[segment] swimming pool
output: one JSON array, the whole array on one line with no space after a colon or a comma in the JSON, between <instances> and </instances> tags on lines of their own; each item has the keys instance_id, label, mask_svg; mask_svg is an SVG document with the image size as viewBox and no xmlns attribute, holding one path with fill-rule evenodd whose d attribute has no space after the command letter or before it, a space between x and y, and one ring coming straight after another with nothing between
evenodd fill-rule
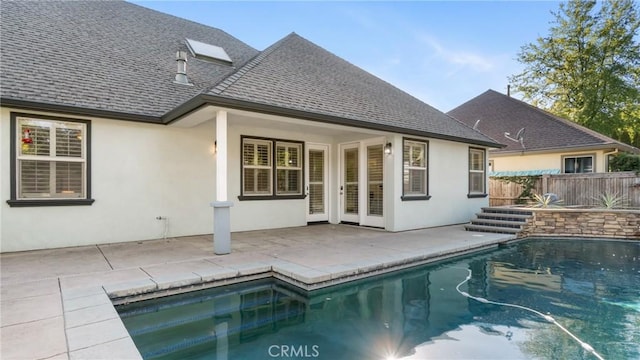
<instances>
[{"instance_id":1,"label":"swimming pool","mask_svg":"<svg viewBox=\"0 0 640 360\"><path fill-rule=\"evenodd\" d=\"M640 242L593 240L553 240L531 239L498 249L340 285L308 293L276 280L261 280L117 306L117 310L144 359L502 359L597 359L559 328L535 313L523 309L477 301L464 295L529 308L550 316L606 359L640 359Z\"/></svg>"}]
</instances>

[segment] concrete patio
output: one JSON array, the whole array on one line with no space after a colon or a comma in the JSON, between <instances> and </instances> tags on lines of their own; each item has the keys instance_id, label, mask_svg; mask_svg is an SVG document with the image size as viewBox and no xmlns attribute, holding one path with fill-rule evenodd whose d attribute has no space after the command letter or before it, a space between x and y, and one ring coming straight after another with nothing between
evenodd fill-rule
<instances>
[{"instance_id":1,"label":"concrete patio","mask_svg":"<svg viewBox=\"0 0 640 360\"><path fill-rule=\"evenodd\" d=\"M196 236L115 244L0 254L1 284L1 338L0 359L141 359L139 354L113 306L113 302L155 296L166 293L273 276L310 290L385 272L425 263L449 256L485 248L514 239L514 235L467 232L462 225L395 233L353 226L327 224L294 228L236 233L232 234L232 254L220 256L214 254L210 235Z\"/></svg>"}]
</instances>

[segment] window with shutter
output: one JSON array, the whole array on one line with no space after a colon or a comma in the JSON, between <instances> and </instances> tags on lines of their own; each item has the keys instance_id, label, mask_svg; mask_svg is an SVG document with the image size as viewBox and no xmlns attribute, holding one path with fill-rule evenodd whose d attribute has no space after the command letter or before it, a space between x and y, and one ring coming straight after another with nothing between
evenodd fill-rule
<instances>
[{"instance_id":1,"label":"window with shutter","mask_svg":"<svg viewBox=\"0 0 640 360\"><path fill-rule=\"evenodd\" d=\"M302 173L301 150L302 146L301 144L278 142L276 144L276 153L277 165L276 169L277 173L276 179L277 189L277 195L298 195L302 194Z\"/></svg>"},{"instance_id":2,"label":"window with shutter","mask_svg":"<svg viewBox=\"0 0 640 360\"><path fill-rule=\"evenodd\" d=\"M271 184L272 173L271 160L271 142L266 140L244 139L243 144L243 195L272 195Z\"/></svg>"},{"instance_id":3,"label":"window with shutter","mask_svg":"<svg viewBox=\"0 0 640 360\"><path fill-rule=\"evenodd\" d=\"M12 179L11 199L7 202L13 206L87 205L91 203L88 180L89 160L87 154L90 124L88 121L58 118L27 114L11 113L11 119L12 137L11 141L12 171Z\"/></svg>"},{"instance_id":4,"label":"window with shutter","mask_svg":"<svg viewBox=\"0 0 640 360\"><path fill-rule=\"evenodd\" d=\"M486 193L485 181L486 177L485 164L485 150L481 149L473 148L469 148L469 195L485 195Z\"/></svg>"},{"instance_id":5,"label":"window with shutter","mask_svg":"<svg viewBox=\"0 0 640 360\"><path fill-rule=\"evenodd\" d=\"M259 200L285 198L303 198L303 142L273 139L255 138L242 136L242 191L239 200Z\"/></svg>"},{"instance_id":6,"label":"window with shutter","mask_svg":"<svg viewBox=\"0 0 640 360\"><path fill-rule=\"evenodd\" d=\"M403 144L403 200L421 200L428 199L428 143L423 141L404 139Z\"/></svg>"}]
</instances>

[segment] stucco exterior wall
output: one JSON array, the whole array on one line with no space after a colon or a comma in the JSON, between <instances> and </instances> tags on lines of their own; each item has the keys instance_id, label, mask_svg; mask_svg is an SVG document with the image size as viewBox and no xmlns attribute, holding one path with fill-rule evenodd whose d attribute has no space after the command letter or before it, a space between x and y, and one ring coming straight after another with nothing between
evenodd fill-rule
<instances>
[{"instance_id":1,"label":"stucco exterior wall","mask_svg":"<svg viewBox=\"0 0 640 360\"><path fill-rule=\"evenodd\" d=\"M215 117L191 127L169 126L31 111L20 112L87 120L91 120L91 181L93 204L89 206L10 207L6 202L10 197L10 109L2 108L0 132L0 196L0 251L4 252L158 239L164 236L173 237L213 233L213 210L209 204L215 200L216 155L214 151ZM329 145L328 206L330 223L340 222L340 144L364 141L392 142L392 155L384 155L384 228L389 231L400 231L468 222L475 212L488 204L488 198L468 198L468 144L424 138L429 142L429 188L430 200L402 201L402 156L403 136L396 134L327 126L296 121L291 124L230 113L228 119L228 200L233 202L231 209L231 232L301 226L307 225L307 201L303 199L281 200L239 200L241 181L241 135Z\"/></svg>"},{"instance_id":2,"label":"stucco exterior wall","mask_svg":"<svg viewBox=\"0 0 640 360\"><path fill-rule=\"evenodd\" d=\"M307 224L306 216L307 212L305 199L282 200L249 200L239 201L238 197L241 193L241 153L241 135L250 136L319 143L333 145L331 137L316 134L309 132L289 131L258 126L234 125L234 117L230 115L230 122L228 138L229 144L229 183L228 195L229 201L233 201L234 205L231 209L231 231L242 231L299 226L303 226ZM335 184L336 179L329 179L331 194L335 193ZM335 166L329 168L329 173L333 174L336 170ZM336 161L329 161L333 165Z\"/></svg>"},{"instance_id":3,"label":"stucco exterior wall","mask_svg":"<svg viewBox=\"0 0 640 360\"><path fill-rule=\"evenodd\" d=\"M392 231L401 231L427 227L441 226L468 222L481 207L488 206L488 197L474 198L468 198L469 182L468 162L470 145L461 143L439 140L429 139L429 179L428 183L430 200L405 201L401 199L403 187L402 180L402 152L396 152L394 172L394 214ZM397 148L401 148L401 136Z\"/></svg>"},{"instance_id":4,"label":"stucco exterior wall","mask_svg":"<svg viewBox=\"0 0 640 360\"><path fill-rule=\"evenodd\" d=\"M93 204L88 206L9 207L6 202L10 197L9 123L10 109L2 108L0 114L2 120L0 133L3 158L0 169L1 186L0 225L2 232L1 252L142 240L162 238L165 230L164 221L155 219L159 216L168 218L167 237L211 233L213 221L210 204L215 194L214 177L215 159L212 150L215 126L211 121L193 128L180 129L157 125L95 118L69 116L46 113L41 114L91 120L92 128L92 172L91 180Z\"/></svg>"},{"instance_id":5,"label":"stucco exterior wall","mask_svg":"<svg viewBox=\"0 0 640 360\"><path fill-rule=\"evenodd\" d=\"M490 154L489 158L494 162L493 171L515 171L530 170L553 169L558 169L562 170L564 156L575 156L594 155L594 172L606 172L606 157L603 150L593 150L591 151L581 151L571 152L573 151L539 154L531 154L527 153L508 156L497 156Z\"/></svg>"}]
</instances>

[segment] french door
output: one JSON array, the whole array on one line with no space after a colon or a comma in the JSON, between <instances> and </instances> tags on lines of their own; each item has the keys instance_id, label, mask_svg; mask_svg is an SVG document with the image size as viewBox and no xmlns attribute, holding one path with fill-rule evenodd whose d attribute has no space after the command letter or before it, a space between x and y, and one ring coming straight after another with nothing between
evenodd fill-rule
<instances>
[{"instance_id":1,"label":"french door","mask_svg":"<svg viewBox=\"0 0 640 360\"><path fill-rule=\"evenodd\" d=\"M341 200L340 221L375 227L384 227L384 205L383 201L384 187L384 157L383 142L378 140L343 145L341 149L340 202Z\"/></svg>"},{"instance_id":2,"label":"french door","mask_svg":"<svg viewBox=\"0 0 640 360\"><path fill-rule=\"evenodd\" d=\"M340 220L343 222L360 223L360 196L359 192L360 186L360 146L358 142L353 144L346 144L341 146L341 170L340 189L341 209Z\"/></svg>"},{"instance_id":3,"label":"french door","mask_svg":"<svg viewBox=\"0 0 640 360\"><path fill-rule=\"evenodd\" d=\"M384 163L384 146L382 142L362 144L366 152L365 156L366 164L366 170L364 171L363 182L364 186L360 193L364 193L364 199L360 200L365 204L366 212L361 213L361 218L360 225L379 227L384 227L383 207Z\"/></svg>"},{"instance_id":4,"label":"french door","mask_svg":"<svg viewBox=\"0 0 640 360\"><path fill-rule=\"evenodd\" d=\"M328 159L329 145L307 144L306 161L307 167L306 171L307 197L307 222L320 222L329 220L328 193Z\"/></svg>"}]
</instances>

